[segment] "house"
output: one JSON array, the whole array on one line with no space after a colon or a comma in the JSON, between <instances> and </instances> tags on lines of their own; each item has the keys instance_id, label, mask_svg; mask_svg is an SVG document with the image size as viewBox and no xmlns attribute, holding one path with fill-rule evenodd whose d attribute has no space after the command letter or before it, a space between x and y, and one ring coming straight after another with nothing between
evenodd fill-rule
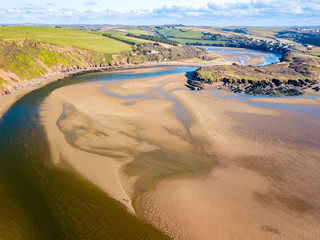
<instances>
[{"instance_id":1,"label":"house","mask_svg":"<svg viewBox=\"0 0 320 240\"><path fill-rule=\"evenodd\" d=\"M148 53L151 54L157 54L158 52L152 49L153 50L149 50Z\"/></svg>"}]
</instances>

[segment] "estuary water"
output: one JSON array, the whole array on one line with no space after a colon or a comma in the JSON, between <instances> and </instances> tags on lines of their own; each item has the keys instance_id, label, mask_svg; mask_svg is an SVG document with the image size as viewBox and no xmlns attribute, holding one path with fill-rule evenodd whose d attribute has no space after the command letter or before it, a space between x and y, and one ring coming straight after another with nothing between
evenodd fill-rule
<instances>
[{"instance_id":1,"label":"estuary water","mask_svg":"<svg viewBox=\"0 0 320 240\"><path fill-rule=\"evenodd\" d=\"M209 47L205 49L208 50L206 51L212 52L218 55L222 55L225 59L229 61L234 61L232 60L237 59L243 66L247 65L247 62L254 58L261 57L263 58L263 63L261 64L255 64L255 66L262 66L269 65L271 64L280 62L281 56L282 58L281 54L256 50L240 48L239 49L235 48L221 47Z\"/></svg>"},{"instance_id":2,"label":"estuary water","mask_svg":"<svg viewBox=\"0 0 320 240\"><path fill-rule=\"evenodd\" d=\"M2 208L0 212L0 238L11 239L104 239L111 236L124 239L167 239L164 235L149 225L132 216L117 202L111 199L72 171L61 170L51 164L48 140L41 121L41 110L43 101L55 90L62 87L78 83L118 81L163 76L180 73L185 73L195 71L196 67L178 67L173 69L143 73L137 73L125 71L97 73L92 73L65 79L55 82L28 94L16 102L3 116L0 121L0 204ZM236 95L239 101L250 101L250 104L258 107L275 108L305 112L311 116L317 131L319 127L314 119L319 117L319 109L311 109L307 106L301 105L292 109L287 109L291 106L271 103L260 103L254 102L241 95ZM178 118L186 120L186 125L190 125L189 119L178 102L174 101L177 109L174 109ZM313 140L307 143L313 146L317 143L319 137L311 135ZM155 90L163 94L166 99L173 98L157 89ZM213 96L218 96L217 92L211 92ZM221 94L218 98L224 98Z\"/></svg>"},{"instance_id":3,"label":"estuary water","mask_svg":"<svg viewBox=\"0 0 320 240\"><path fill-rule=\"evenodd\" d=\"M44 99L56 89L69 85L87 82L96 82L117 81L161 76L192 71L197 68L191 67L180 67L168 70L136 74L132 72L114 72L92 73L65 79L52 83L26 95L20 99L7 110L0 120L0 203L1 207L0 214L0 238L11 239L20 239L19 235L23 235L23 239L84 239L89 237L93 239L106 239L111 231L115 238L126 238L130 236L137 240L148 235L151 239L166 239L166 237L150 226L132 216L118 203L81 178L73 171L67 171L59 169L51 165L50 152L46 134L41 121L41 110ZM96 226L100 226L100 230L92 229ZM89 227L83 232L83 226Z\"/></svg>"}]
</instances>

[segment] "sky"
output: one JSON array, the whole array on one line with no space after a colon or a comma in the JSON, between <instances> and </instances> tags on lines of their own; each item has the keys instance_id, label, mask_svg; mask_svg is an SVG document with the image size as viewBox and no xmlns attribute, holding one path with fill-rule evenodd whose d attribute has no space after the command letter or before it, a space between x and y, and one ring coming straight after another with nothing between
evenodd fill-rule
<instances>
[{"instance_id":1,"label":"sky","mask_svg":"<svg viewBox=\"0 0 320 240\"><path fill-rule=\"evenodd\" d=\"M145 25L180 24L199 26L305 26L320 25L320 0L207 0L102 0L1 0L0 7L0 24L5 24L16 23L20 24L27 23L50 24L104 24Z\"/></svg>"}]
</instances>

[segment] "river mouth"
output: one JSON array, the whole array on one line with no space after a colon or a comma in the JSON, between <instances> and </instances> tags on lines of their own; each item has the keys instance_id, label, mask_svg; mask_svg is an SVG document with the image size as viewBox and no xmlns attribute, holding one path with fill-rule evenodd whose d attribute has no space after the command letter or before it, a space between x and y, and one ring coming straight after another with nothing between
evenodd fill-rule
<instances>
[{"instance_id":1,"label":"river mouth","mask_svg":"<svg viewBox=\"0 0 320 240\"><path fill-rule=\"evenodd\" d=\"M96 82L80 84L62 88L53 92L44 104L44 124L53 150L54 162L59 163L62 156L74 168L116 199L124 204L134 214L139 207L139 198L143 195L156 187L159 182L169 178L180 177L194 177L209 171L216 163L215 156L207 155L203 149L205 143L191 134L192 118L175 96L176 91L188 91L183 87L186 80L185 72L156 77L114 82L106 81L102 83ZM108 172L108 179L103 172ZM92 165L87 162L90 157ZM57 130L63 134L56 134ZM100 163L105 162L105 167Z\"/></svg>"},{"instance_id":2,"label":"river mouth","mask_svg":"<svg viewBox=\"0 0 320 240\"><path fill-rule=\"evenodd\" d=\"M292 109L271 105L254 105L256 100L231 96L225 93L189 91L183 88L186 73L196 68L176 68L163 71L136 74L119 72L90 74L64 80L47 86L22 98L0 119L1 145L6 147L1 149L1 190L3 206L11 206L11 212L1 212L2 219L30 225L26 239L82 239L89 234L94 239L105 237L112 232L114 237L121 235L124 239L141 239L147 234L152 239L166 239L157 230L131 216L121 205L132 204L139 216L173 238L198 239L212 239L215 233L221 239L230 239L241 236L257 240L257 236L275 238L280 234L292 239L300 239L304 235L313 236L319 234L318 207L319 138L318 112L310 112L318 106L315 99ZM52 163L53 152L50 140L58 140L64 144L57 146L61 153L54 156L61 162ZM119 201L112 201L101 189L116 197L119 193ZM59 104L55 101L43 106L43 101L51 98L59 99ZM115 177L114 188L108 189L111 175ZM53 127L49 136L47 126L43 127L43 121ZM101 184L98 174L107 184ZM95 184L84 181L81 175ZM302 216L305 220L302 224L298 216ZM71 155L74 161L67 161ZM304 112L300 107L309 109ZM25 232L23 228L16 232ZM80 161L84 168L79 167ZM83 229L87 225L92 227Z\"/></svg>"},{"instance_id":3,"label":"river mouth","mask_svg":"<svg viewBox=\"0 0 320 240\"><path fill-rule=\"evenodd\" d=\"M129 214L122 204L110 198L98 188L73 171L71 166L62 160L61 165L70 170L65 170L52 162L52 154L48 140L42 124L42 116L41 112L44 99L56 89L73 84L87 82L123 80L166 75L172 73L182 73L186 71L192 71L196 69L179 67L148 73L143 72L139 73L127 72L94 73L74 77L55 82L28 94L20 99L7 110L0 120L0 132L1 136L0 161L1 167L0 174L1 182L0 187L1 203L8 211L1 211L0 231L4 238L17 239L23 234L23 239L83 239L90 235L92 239L107 238L111 235L128 239L133 237L138 240L143 236L148 236L153 239L168 239L163 234ZM95 230L95 226L99 226L100 230ZM84 232L83 226L87 226Z\"/></svg>"}]
</instances>

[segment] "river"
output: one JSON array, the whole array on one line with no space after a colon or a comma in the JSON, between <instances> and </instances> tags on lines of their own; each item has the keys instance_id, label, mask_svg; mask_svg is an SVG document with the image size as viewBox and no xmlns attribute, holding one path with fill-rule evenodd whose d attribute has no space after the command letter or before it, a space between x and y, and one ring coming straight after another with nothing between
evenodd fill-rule
<instances>
[{"instance_id":1,"label":"river","mask_svg":"<svg viewBox=\"0 0 320 240\"><path fill-rule=\"evenodd\" d=\"M209 47L204 49L215 54L221 56L227 61L233 61L241 63L241 65L245 66L249 63L250 65L250 60L252 60L255 58L262 58L263 62L264 63L260 63L254 64L256 63L252 64L256 66L262 66L269 65L271 64L280 62L282 55L280 54L275 53L249 49L239 48L217 47Z\"/></svg>"}]
</instances>

